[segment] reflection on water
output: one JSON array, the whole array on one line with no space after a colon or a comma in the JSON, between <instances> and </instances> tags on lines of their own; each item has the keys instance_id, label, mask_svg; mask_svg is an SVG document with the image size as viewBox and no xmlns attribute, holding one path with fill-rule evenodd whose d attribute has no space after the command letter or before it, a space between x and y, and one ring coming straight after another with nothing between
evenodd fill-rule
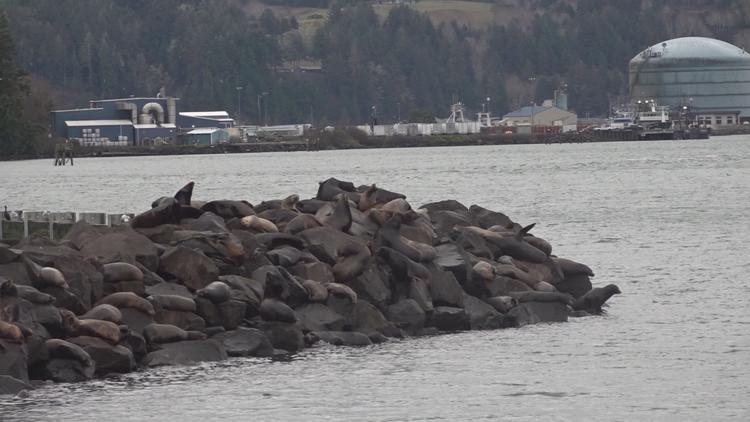
<instances>
[{"instance_id":1,"label":"reflection on water","mask_svg":"<svg viewBox=\"0 0 750 422\"><path fill-rule=\"evenodd\" d=\"M750 307L747 207L750 202L750 138L730 137L705 141L472 147L170 157L79 159L74 167L56 168L47 160L0 164L0 200L12 209L99 211L140 211L155 198L173 192L189 180L196 180L196 199L244 198L254 202L299 193L302 197L315 195L316 182L331 176L404 192L413 205L450 197L505 212L523 224L539 222L534 232L552 242L556 254L585 262L596 270L595 284L618 283L624 294L614 297L608 316L576 319L568 323L489 332L473 332L398 341L364 348L317 347L284 361L244 359L186 367L157 369L76 385L46 385L24 398L0 397L0 420L268 420L540 420L705 420L750 419Z\"/></svg>"}]
</instances>

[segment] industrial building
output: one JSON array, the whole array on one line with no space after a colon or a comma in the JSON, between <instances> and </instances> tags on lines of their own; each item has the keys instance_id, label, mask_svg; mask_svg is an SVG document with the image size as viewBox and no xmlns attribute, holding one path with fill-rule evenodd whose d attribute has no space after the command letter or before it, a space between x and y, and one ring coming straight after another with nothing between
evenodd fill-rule
<instances>
[{"instance_id":1,"label":"industrial building","mask_svg":"<svg viewBox=\"0 0 750 422\"><path fill-rule=\"evenodd\" d=\"M631 100L655 100L657 104L675 109L684 108L694 114L699 121L712 126L731 125L750 120L750 55L745 50L720 40L698 37L686 37L665 41L648 48L636 55L629 63L629 83Z\"/></svg>"},{"instance_id":2,"label":"industrial building","mask_svg":"<svg viewBox=\"0 0 750 422\"><path fill-rule=\"evenodd\" d=\"M88 108L68 110L56 110L51 112L51 126L53 135L59 138L78 142L83 146L99 146L103 145L124 146L137 146L175 143L178 134L198 128L229 128L234 126L234 122L225 111L199 112L178 112L178 98L160 96L153 98L136 97L117 99L91 100Z\"/></svg>"},{"instance_id":3,"label":"industrial building","mask_svg":"<svg viewBox=\"0 0 750 422\"><path fill-rule=\"evenodd\" d=\"M190 131L185 134L185 144L190 145L213 145L229 141L229 133L227 130L218 128L198 128Z\"/></svg>"},{"instance_id":4,"label":"industrial building","mask_svg":"<svg viewBox=\"0 0 750 422\"><path fill-rule=\"evenodd\" d=\"M512 126L520 128L527 128L531 131L538 132L537 128L553 128L557 131L562 132L575 131L577 128L577 115L574 113L559 107L553 104L552 100L547 100L541 106L533 104L511 112L503 116L502 125L507 126Z\"/></svg>"}]
</instances>

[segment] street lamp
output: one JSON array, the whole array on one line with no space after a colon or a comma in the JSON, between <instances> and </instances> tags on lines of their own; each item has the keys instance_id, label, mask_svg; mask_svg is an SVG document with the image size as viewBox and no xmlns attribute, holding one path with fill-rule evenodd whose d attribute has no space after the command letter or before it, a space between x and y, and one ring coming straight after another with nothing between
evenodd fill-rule
<instances>
[{"instance_id":1,"label":"street lamp","mask_svg":"<svg viewBox=\"0 0 750 422\"><path fill-rule=\"evenodd\" d=\"M240 126L241 103L241 92L244 88L242 86L238 86L236 87L238 103L237 106L237 125Z\"/></svg>"},{"instance_id":2,"label":"street lamp","mask_svg":"<svg viewBox=\"0 0 750 422\"><path fill-rule=\"evenodd\" d=\"M263 115L261 111L261 98L262 98L268 95L268 92L263 91L261 94L257 94L256 99L257 97L257 109L259 122L259 124L261 120L264 120L264 126L265 124L265 119L263 119ZM266 105L266 109L267 111L267 107Z\"/></svg>"}]
</instances>

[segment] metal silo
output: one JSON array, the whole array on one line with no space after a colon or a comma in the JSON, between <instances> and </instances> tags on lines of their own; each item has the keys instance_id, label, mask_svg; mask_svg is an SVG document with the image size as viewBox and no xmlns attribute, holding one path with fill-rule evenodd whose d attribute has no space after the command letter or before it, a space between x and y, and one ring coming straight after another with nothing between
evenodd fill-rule
<instances>
[{"instance_id":1,"label":"metal silo","mask_svg":"<svg viewBox=\"0 0 750 422\"><path fill-rule=\"evenodd\" d=\"M688 37L669 40L655 45L641 52L629 62L629 80L630 96L634 99L655 99L659 104L674 107L688 105L696 112L739 111L741 116L750 116L750 54L734 45L719 40L699 37Z\"/></svg>"}]
</instances>

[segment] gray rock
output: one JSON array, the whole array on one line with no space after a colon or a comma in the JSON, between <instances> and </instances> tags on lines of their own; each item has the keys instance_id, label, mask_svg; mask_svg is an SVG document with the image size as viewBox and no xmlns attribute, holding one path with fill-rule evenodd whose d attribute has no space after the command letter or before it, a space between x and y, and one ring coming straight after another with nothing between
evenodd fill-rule
<instances>
[{"instance_id":1,"label":"gray rock","mask_svg":"<svg viewBox=\"0 0 750 422\"><path fill-rule=\"evenodd\" d=\"M120 345L126 347L130 350L133 355L136 362L140 362L144 358L148 352L147 348L147 344L143 336L140 334L131 330L121 338Z\"/></svg>"},{"instance_id":2,"label":"gray rock","mask_svg":"<svg viewBox=\"0 0 750 422\"><path fill-rule=\"evenodd\" d=\"M437 256L433 263L443 270L453 273L457 281L462 284L467 280L470 269L470 266L467 262L457 246L451 243L445 243L435 247L437 252Z\"/></svg>"},{"instance_id":3,"label":"gray rock","mask_svg":"<svg viewBox=\"0 0 750 422\"><path fill-rule=\"evenodd\" d=\"M432 301L430 290L425 281L418 278L414 278L409 285L409 298L415 300L426 314L431 314L434 308Z\"/></svg>"},{"instance_id":4,"label":"gray rock","mask_svg":"<svg viewBox=\"0 0 750 422\"><path fill-rule=\"evenodd\" d=\"M341 315L335 312L323 304L317 303L310 303L297 308L295 312L300 323L304 331L341 331L346 323L346 319Z\"/></svg>"},{"instance_id":5,"label":"gray rock","mask_svg":"<svg viewBox=\"0 0 750 422\"><path fill-rule=\"evenodd\" d=\"M350 287L357 293L359 299L363 299L368 301L383 310L391 300L391 291L388 282L387 275L373 263L366 268L363 273L354 279L349 283Z\"/></svg>"},{"instance_id":6,"label":"gray rock","mask_svg":"<svg viewBox=\"0 0 750 422\"><path fill-rule=\"evenodd\" d=\"M426 321L426 316L424 311L420 305L413 299L405 299L387 307L387 311L388 319L396 325L409 331L414 332L421 330L424 326Z\"/></svg>"},{"instance_id":7,"label":"gray rock","mask_svg":"<svg viewBox=\"0 0 750 422\"><path fill-rule=\"evenodd\" d=\"M105 263L122 261L133 264L139 262L151 271L155 271L159 266L159 253L152 241L145 236L133 230L130 226L124 225L108 227L92 226L83 222L77 222L66 236L65 240L70 240L80 251L83 258L96 257L101 262Z\"/></svg>"},{"instance_id":8,"label":"gray rock","mask_svg":"<svg viewBox=\"0 0 750 422\"><path fill-rule=\"evenodd\" d=\"M238 329L218 334L212 338L215 340L220 341L223 345L229 356L248 356L265 357L272 356L274 347L263 332L257 329L249 328L238 328Z\"/></svg>"},{"instance_id":9,"label":"gray rock","mask_svg":"<svg viewBox=\"0 0 750 422\"><path fill-rule=\"evenodd\" d=\"M470 317L464 309L452 307L439 306L435 308L431 318L432 325L442 331L454 331L471 330L471 324Z\"/></svg>"},{"instance_id":10,"label":"gray rock","mask_svg":"<svg viewBox=\"0 0 750 422\"><path fill-rule=\"evenodd\" d=\"M585 274L566 274L562 282L555 284L555 288L560 292L570 294L576 299L580 298L593 288L589 275Z\"/></svg>"},{"instance_id":11,"label":"gray rock","mask_svg":"<svg viewBox=\"0 0 750 422\"><path fill-rule=\"evenodd\" d=\"M464 292L453 273L449 271L433 271L430 287L430 292L433 304L437 306L448 306L462 308L464 307Z\"/></svg>"},{"instance_id":12,"label":"gray rock","mask_svg":"<svg viewBox=\"0 0 750 422\"><path fill-rule=\"evenodd\" d=\"M370 303L364 300L359 300L355 306L353 316L353 330L370 335L373 333L380 333L389 337L401 337L400 330L387 320L380 310Z\"/></svg>"},{"instance_id":13,"label":"gray rock","mask_svg":"<svg viewBox=\"0 0 750 422\"><path fill-rule=\"evenodd\" d=\"M288 269L290 273L303 279L307 279L317 281L323 284L329 283L335 281L334 275L330 265L322 262L315 262L313 263L300 263Z\"/></svg>"},{"instance_id":14,"label":"gray rock","mask_svg":"<svg viewBox=\"0 0 750 422\"><path fill-rule=\"evenodd\" d=\"M534 324L544 322L563 322L567 321L568 315L568 309L567 305L557 302L526 302L520 304L509 311L507 315L515 320L513 326L521 327L525 325Z\"/></svg>"},{"instance_id":15,"label":"gray rock","mask_svg":"<svg viewBox=\"0 0 750 422\"><path fill-rule=\"evenodd\" d=\"M308 295L307 291L296 278L295 279L286 269L270 265L262 267L253 272L252 279L266 281L269 273L274 273L271 277L275 277L283 286L283 291L281 295L281 299L290 306L294 308L307 302Z\"/></svg>"},{"instance_id":16,"label":"gray rock","mask_svg":"<svg viewBox=\"0 0 750 422\"><path fill-rule=\"evenodd\" d=\"M221 342L214 339L208 339L206 340L192 340L162 344L159 349L147 354L142 363L142 364L148 367L152 367L174 365L184 365L207 361L220 361L228 358L227 352Z\"/></svg>"},{"instance_id":17,"label":"gray rock","mask_svg":"<svg viewBox=\"0 0 750 422\"><path fill-rule=\"evenodd\" d=\"M477 330L482 329L495 328L490 325L490 321L494 318L500 315L492 306L473 296L466 294L464 296L464 308L469 316L471 328Z\"/></svg>"},{"instance_id":18,"label":"gray rock","mask_svg":"<svg viewBox=\"0 0 750 422\"><path fill-rule=\"evenodd\" d=\"M197 297L195 301L197 308L196 312L200 317L204 319L206 327L212 327L221 326L222 324L217 305L205 298Z\"/></svg>"},{"instance_id":19,"label":"gray rock","mask_svg":"<svg viewBox=\"0 0 750 422\"><path fill-rule=\"evenodd\" d=\"M0 396L5 395L15 395L22 391L27 390L32 390L33 388L30 384L13 377L6 375L0 375Z\"/></svg>"},{"instance_id":20,"label":"gray rock","mask_svg":"<svg viewBox=\"0 0 750 422\"><path fill-rule=\"evenodd\" d=\"M181 246L168 248L161 257L159 268L160 274L167 274L175 277L190 289L195 290L201 289L217 279L219 275L219 270L215 263L203 253Z\"/></svg>"},{"instance_id":21,"label":"gray rock","mask_svg":"<svg viewBox=\"0 0 750 422\"><path fill-rule=\"evenodd\" d=\"M487 281L471 277L465 285L466 292L482 299L486 299L499 296L507 296L512 292L517 292L530 291L531 289L528 285L518 280L504 276L496 275L493 280Z\"/></svg>"},{"instance_id":22,"label":"gray rock","mask_svg":"<svg viewBox=\"0 0 750 422\"><path fill-rule=\"evenodd\" d=\"M95 373L95 365L86 365L78 360L70 359L54 358L46 362L42 370L41 375L41 379L48 379L57 382L64 382L69 383L87 381L92 379Z\"/></svg>"},{"instance_id":23,"label":"gray rock","mask_svg":"<svg viewBox=\"0 0 750 422\"><path fill-rule=\"evenodd\" d=\"M145 290L146 295L174 295L181 296L192 299L192 295L188 289L183 285L176 283L162 282L151 285L146 285Z\"/></svg>"},{"instance_id":24,"label":"gray rock","mask_svg":"<svg viewBox=\"0 0 750 422\"><path fill-rule=\"evenodd\" d=\"M151 316L135 308L120 308L122 316L122 324L127 325L129 329L139 334L142 334L144 328L148 325L154 323L154 318Z\"/></svg>"},{"instance_id":25,"label":"gray rock","mask_svg":"<svg viewBox=\"0 0 750 422\"><path fill-rule=\"evenodd\" d=\"M367 335L357 332L327 331L320 331L315 333L319 339L329 344L345 346L367 346L372 345L372 342Z\"/></svg>"},{"instance_id":26,"label":"gray rock","mask_svg":"<svg viewBox=\"0 0 750 422\"><path fill-rule=\"evenodd\" d=\"M96 374L101 375L112 373L127 373L134 370L136 364L134 356L130 349L119 345L114 346L99 338L86 336L66 339L71 343L78 345L87 352L96 363Z\"/></svg>"},{"instance_id":27,"label":"gray rock","mask_svg":"<svg viewBox=\"0 0 750 422\"><path fill-rule=\"evenodd\" d=\"M246 308L247 306L245 302L230 299L230 300L223 302L217 306L221 323L222 326L227 330L235 330L243 321L246 314Z\"/></svg>"},{"instance_id":28,"label":"gray rock","mask_svg":"<svg viewBox=\"0 0 750 422\"><path fill-rule=\"evenodd\" d=\"M281 322L263 322L260 327L273 346L273 348L286 350L287 352L292 353L299 351L305 347L304 338L300 325Z\"/></svg>"},{"instance_id":29,"label":"gray rock","mask_svg":"<svg viewBox=\"0 0 750 422\"><path fill-rule=\"evenodd\" d=\"M163 310L159 310L154 317L154 322L172 325L179 327L187 331L201 331L206 328L206 323L203 318L194 313L190 312Z\"/></svg>"},{"instance_id":30,"label":"gray rock","mask_svg":"<svg viewBox=\"0 0 750 422\"><path fill-rule=\"evenodd\" d=\"M6 340L0 340L0 375L6 375L20 380L24 382L28 383L29 379L27 361L27 350L25 345L11 342Z\"/></svg>"}]
</instances>

